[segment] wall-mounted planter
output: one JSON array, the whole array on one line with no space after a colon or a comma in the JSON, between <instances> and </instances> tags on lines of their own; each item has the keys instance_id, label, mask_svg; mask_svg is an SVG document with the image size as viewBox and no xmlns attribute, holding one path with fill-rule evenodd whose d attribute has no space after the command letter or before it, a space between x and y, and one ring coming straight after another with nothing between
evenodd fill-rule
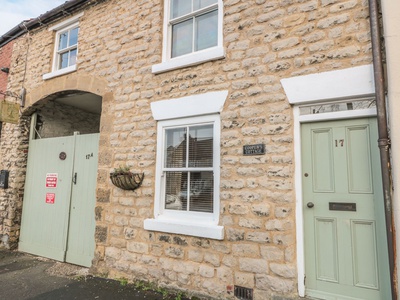
<instances>
[{"instance_id":1,"label":"wall-mounted planter","mask_svg":"<svg viewBox=\"0 0 400 300\"><path fill-rule=\"evenodd\" d=\"M144 173L140 173L124 172L125 173L117 172L112 172L114 173L110 173L110 178L113 184L119 188L126 190L134 190L139 187L142 183L144 177Z\"/></svg>"}]
</instances>

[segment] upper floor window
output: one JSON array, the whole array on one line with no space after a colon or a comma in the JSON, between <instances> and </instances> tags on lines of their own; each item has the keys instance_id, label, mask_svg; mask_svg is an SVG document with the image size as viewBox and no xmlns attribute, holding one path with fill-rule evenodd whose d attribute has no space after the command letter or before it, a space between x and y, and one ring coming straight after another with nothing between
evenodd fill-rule
<instances>
[{"instance_id":1,"label":"upper floor window","mask_svg":"<svg viewBox=\"0 0 400 300\"><path fill-rule=\"evenodd\" d=\"M158 73L182 67L198 64L207 61L223 58L225 55L222 45L222 36L223 4L222 0L167 0L165 5L164 30L163 34L164 38L163 47L163 60L161 64L153 65L153 73Z\"/></svg>"},{"instance_id":2,"label":"upper floor window","mask_svg":"<svg viewBox=\"0 0 400 300\"><path fill-rule=\"evenodd\" d=\"M75 24L57 33L57 40L58 42L56 60L57 60L55 65L57 69L63 69L72 66L76 64L76 60L78 48L78 36L79 28L77 24Z\"/></svg>"},{"instance_id":3,"label":"upper floor window","mask_svg":"<svg viewBox=\"0 0 400 300\"><path fill-rule=\"evenodd\" d=\"M169 25L172 31L171 36L171 58L217 46L218 42L218 0L194 0L190 1L184 0L171 0L171 4Z\"/></svg>"},{"instance_id":4,"label":"upper floor window","mask_svg":"<svg viewBox=\"0 0 400 300\"><path fill-rule=\"evenodd\" d=\"M78 42L79 26L79 19L84 13L80 13L53 26L49 28L49 31L55 31L55 36L54 49L53 62L51 68L51 72L43 75L43 79L48 79L65 74L75 71L77 68Z\"/></svg>"}]
</instances>

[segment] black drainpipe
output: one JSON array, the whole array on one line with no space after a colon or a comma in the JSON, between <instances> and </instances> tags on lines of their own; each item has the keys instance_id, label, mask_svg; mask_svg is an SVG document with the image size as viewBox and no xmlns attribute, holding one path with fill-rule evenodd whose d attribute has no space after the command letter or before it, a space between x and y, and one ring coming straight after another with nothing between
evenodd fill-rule
<instances>
[{"instance_id":1,"label":"black drainpipe","mask_svg":"<svg viewBox=\"0 0 400 300\"><path fill-rule=\"evenodd\" d=\"M387 116L386 109L385 90L383 66L382 54L380 38L380 32L377 0L369 0L370 26L374 72L375 90L377 110L378 134L379 137L378 144L380 151L381 168L383 189L386 227L388 250L391 284L392 299L397 300L397 280L395 272L395 256L396 252L394 240L395 242L391 196L390 159L389 148L390 150L390 140L388 136Z\"/></svg>"}]
</instances>

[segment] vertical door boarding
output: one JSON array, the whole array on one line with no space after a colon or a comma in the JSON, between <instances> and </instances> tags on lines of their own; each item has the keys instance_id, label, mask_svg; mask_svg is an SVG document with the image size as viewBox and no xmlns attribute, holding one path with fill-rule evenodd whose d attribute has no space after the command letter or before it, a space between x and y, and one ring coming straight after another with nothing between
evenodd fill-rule
<instances>
[{"instance_id":1,"label":"vertical door boarding","mask_svg":"<svg viewBox=\"0 0 400 300\"><path fill-rule=\"evenodd\" d=\"M95 244L94 240L95 220L94 214L95 200L95 191L97 176L98 148L99 133L66 137L30 140L24 197L20 238L18 250L62 261L84 266L90 266L94 253Z\"/></svg>"},{"instance_id":2,"label":"vertical door boarding","mask_svg":"<svg viewBox=\"0 0 400 300\"><path fill-rule=\"evenodd\" d=\"M390 299L390 286L381 181L379 156L377 144L377 127L375 118L366 118L362 119L348 120L301 124L302 146L303 198L306 287L306 295L322 299L360 299L367 300Z\"/></svg>"}]
</instances>

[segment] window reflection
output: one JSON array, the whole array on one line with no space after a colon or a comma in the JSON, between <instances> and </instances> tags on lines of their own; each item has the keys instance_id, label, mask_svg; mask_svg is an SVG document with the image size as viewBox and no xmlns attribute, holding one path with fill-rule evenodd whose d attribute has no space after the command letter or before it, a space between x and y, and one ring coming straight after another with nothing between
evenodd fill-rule
<instances>
[{"instance_id":1,"label":"window reflection","mask_svg":"<svg viewBox=\"0 0 400 300\"><path fill-rule=\"evenodd\" d=\"M354 110L359 110L371 108L376 107L376 103L375 99L369 98L371 99L348 100L343 102L329 103L318 105L312 105L300 107L300 115L306 115L326 113L343 111Z\"/></svg>"},{"instance_id":2,"label":"window reflection","mask_svg":"<svg viewBox=\"0 0 400 300\"><path fill-rule=\"evenodd\" d=\"M165 170L165 209L178 210L202 212L213 212L213 190L214 174L212 170L213 164L213 124L207 124L205 125L191 126L180 128L167 129L165 132L165 148L164 152ZM182 169L182 171L176 171L177 168Z\"/></svg>"}]
</instances>

